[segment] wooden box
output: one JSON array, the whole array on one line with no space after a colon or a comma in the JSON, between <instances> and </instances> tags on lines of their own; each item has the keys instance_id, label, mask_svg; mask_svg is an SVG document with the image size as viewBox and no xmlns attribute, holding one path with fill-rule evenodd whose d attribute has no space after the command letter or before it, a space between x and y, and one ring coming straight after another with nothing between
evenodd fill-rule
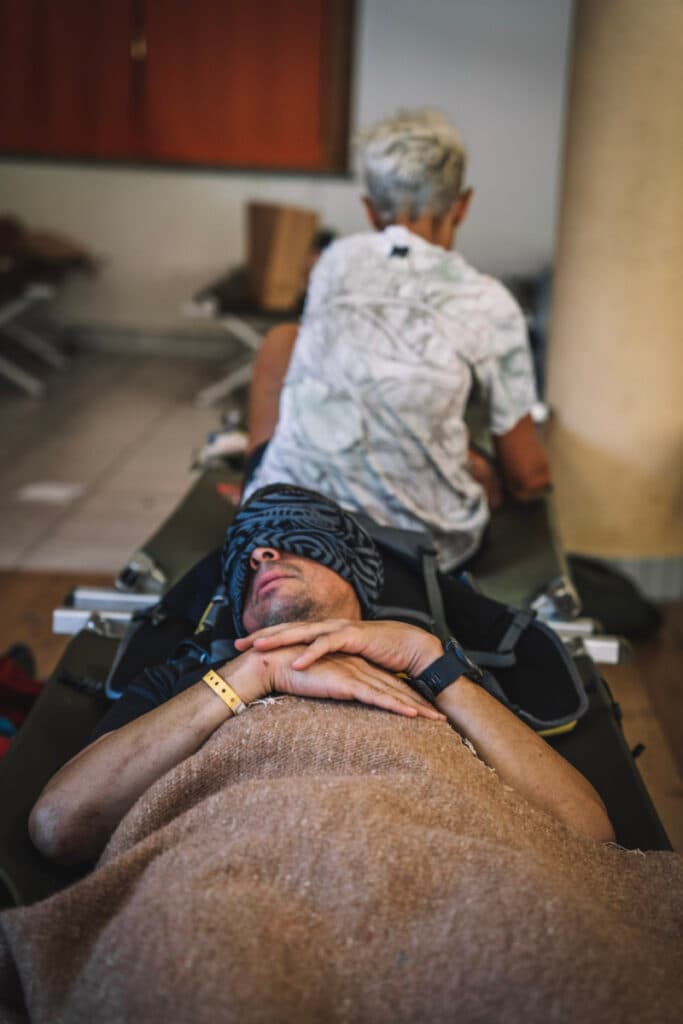
<instances>
[{"instance_id":1,"label":"wooden box","mask_svg":"<svg viewBox=\"0 0 683 1024\"><path fill-rule=\"evenodd\" d=\"M247 208L248 248L247 266L250 298L264 310L287 311L295 307L306 288L311 249L319 224L319 214L315 211L304 208L259 202L249 202Z\"/></svg>"}]
</instances>

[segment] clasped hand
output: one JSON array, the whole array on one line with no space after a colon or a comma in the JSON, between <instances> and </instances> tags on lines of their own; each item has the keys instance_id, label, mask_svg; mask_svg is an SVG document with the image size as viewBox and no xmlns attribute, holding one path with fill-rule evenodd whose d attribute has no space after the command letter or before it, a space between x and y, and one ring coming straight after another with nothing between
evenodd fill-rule
<instances>
[{"instance_id":1,"label":"clasped hand","mask_svg":"<svg viewBox=\"0 0 683 1024\"><path fill-rule=\"evenodd\" d=\"M263 655L274 671L273 688L280 692L342 700L356 700L404 715L443 719L443 715L394 674L398 672L417 675L441 653L441 645L435 637L416 627L393 621L326 620L321 622L294 622L265 628L234 642L240 652Z\"/></svg>"}]
</instances>

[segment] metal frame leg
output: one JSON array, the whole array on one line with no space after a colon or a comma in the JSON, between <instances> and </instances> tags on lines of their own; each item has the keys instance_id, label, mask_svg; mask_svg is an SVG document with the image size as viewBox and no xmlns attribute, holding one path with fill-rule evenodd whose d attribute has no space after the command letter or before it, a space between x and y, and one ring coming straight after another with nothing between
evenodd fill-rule
<instances>
[{"instance_id":1,"label":"metal frame leg","mask_svg":"<svg viewBox=\"0 0 683 1024\"><path fill-rule=\"evenodd\" d=\"M195 397L194 403L195 407L208 407L227 397L234 392L248 385L252 377L254 359L250 356L248 361L213 384L199 391Z\"/></svg>"},{"instance_id":2,"label":"metal frame leg","mask_svg":"<svg viewBox=\"0 0 683 1024\"><path fill-rule=\"evenodd\" d=\"M41 359L49 365L57 369L62 369L67 365L67 361L57 347L46 338L20 324L9 323L2 326L2 333L17 342L34 355Z\"/></svg>"},{"instance_id":3,"label":"metal frame leg","mask_svg":"<svg viewBox=\"0 0 683 1024\"><path fill-rule=\"evenodd\" d=\"M244 364L231 371L224 377L198 392L194 401L196 407L208 407L228 397L236 391L250 384L254 357L261 345L263 330L255 328L245 317L223 313L219 318L220 325L231 335L244 345L249 352L249 358ZM190 303L185 309L187 314L199 317L215 316L215 303Z\"/></svg>"},{"instance_id":4,"label":"metal frame leg","mask_svg":"<svg viewBox=\"0 0 683 1024\"><path fill-rule=\"evenodd\" d=\"M4 377L14 384L33 398L41 398L45 392L45 385L41 380L0 355L0 375Z\"/></svg>"},{"instance_id":5,"label":"metal frame leg","mask_svg":"<svg viewBox=\"0 0 683 1024\"><path fill-rule=\"evenodd\" d=\"M62 355L51 343L24 327L13 322L36 303L50 299L55 293L55 288L51 285L34 283L27 286L23 292L0 307L0 330L12 340L21 344L35 355L51 365L61 369L65 364ZM41 380L5 357L0 356L0 374L33 398L39 398L44 395L45 385Z\"/></svg>"}]
</instances>

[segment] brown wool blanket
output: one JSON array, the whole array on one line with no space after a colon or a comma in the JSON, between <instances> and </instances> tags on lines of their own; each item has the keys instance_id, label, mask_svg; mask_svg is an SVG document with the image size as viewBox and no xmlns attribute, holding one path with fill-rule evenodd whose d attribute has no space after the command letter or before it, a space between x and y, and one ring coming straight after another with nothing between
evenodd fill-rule
<instances>
[{"instance_id":1,"label":"brown wool blanket","mask_svg":"<svg viewBox=\"0 0 683 1024\"><path fill-rule=\"evenodd\" d=\"M0 1021L81 1024L176 1024L340 1022L394 1024L421 1022L663 1024L683 1021L683 858L675 854L629 852L576 835L503 785L446 724L413 721L362 706L284 698L226 722L199 752L158 781L126 815L92 875L46 901L0 914Z\"/></svg>"}]
</instances>

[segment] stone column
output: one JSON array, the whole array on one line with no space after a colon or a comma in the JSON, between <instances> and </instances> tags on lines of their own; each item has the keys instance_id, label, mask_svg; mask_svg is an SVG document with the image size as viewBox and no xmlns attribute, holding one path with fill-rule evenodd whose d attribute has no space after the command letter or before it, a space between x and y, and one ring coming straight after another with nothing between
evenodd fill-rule
<instances>
[{"instance_id":1,"label":"stone column","mask_svg":"<svg viewBox=\"0 0 683 1024\"><path fill-rule=\"evenodd\" d=\"M619 559L680 558L683 554L683 0L576 0L572 71L568 99L563 181L548 367L548 398L555 416L549 434L560 530L566 550Z\"/></svg>"}]
</instances>

